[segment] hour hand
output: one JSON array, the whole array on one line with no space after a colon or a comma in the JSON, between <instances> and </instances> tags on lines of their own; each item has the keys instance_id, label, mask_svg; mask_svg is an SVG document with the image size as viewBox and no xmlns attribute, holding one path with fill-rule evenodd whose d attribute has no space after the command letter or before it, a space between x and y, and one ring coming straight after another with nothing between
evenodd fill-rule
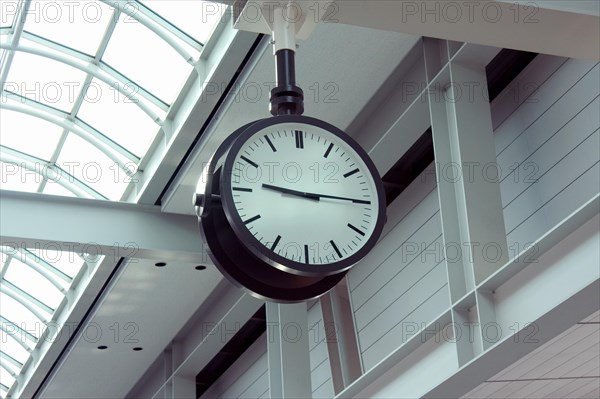
<instances>
[{"instance_id":1,"label":"hour hand","mask_svg":"<svg viewBox=\"0 0 600 399\"><path fill-rule=\"evenodd\" d=\"M281 193L294 195L318 201L320 198L320 196L316 194L303 192L302 191L294 190L282 187L272 185L263 183L261 187L268 189L281 192Z\"/></svg>"}]
</instances>

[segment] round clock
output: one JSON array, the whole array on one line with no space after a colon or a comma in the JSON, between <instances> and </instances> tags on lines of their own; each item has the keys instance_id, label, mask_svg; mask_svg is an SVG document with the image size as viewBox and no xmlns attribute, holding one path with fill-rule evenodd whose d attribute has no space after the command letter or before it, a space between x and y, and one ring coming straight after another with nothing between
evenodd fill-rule
<instances>
[{"instance_id":1,"label":"round clock","mask_svg":"<svg viewBox=\"0 0 600 399\"><path fill-rule=\"evenodd\" d=\"M204 195L198 196L196 203L200 217L202 231L216 265L231 280L259 297L279 301L296 301L309 299L323 294L339 281L350 267L359 261L372 249L380 235L386 218L386 208L382 182L375 167L365 151L346 134L332 125L317 119L298 115L282 115L251 123L239 129L223 143L213 158Z\"/></svg>"}]
</instances>

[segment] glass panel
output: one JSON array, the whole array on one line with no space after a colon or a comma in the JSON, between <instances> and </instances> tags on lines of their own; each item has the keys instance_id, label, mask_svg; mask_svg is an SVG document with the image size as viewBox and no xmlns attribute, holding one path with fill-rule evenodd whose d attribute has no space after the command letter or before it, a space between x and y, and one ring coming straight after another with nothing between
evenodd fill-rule
<instances>
[{"instance_id":1,"label":"glass panel","mask_svg":"<svg viewBox=\"0 0 600 399\"><path fill-rule=\"evenodd\" d=\"M61 1L33 0L30 6L24 26L25 30L77 50L91 55L95 54L113 15L113 9L100 1L87 1L83 2L69 1Z\"/></svg>"},{"instance_id":2,"label":"glass panel","mask_svg":"<svg viewBox=\"0 0 600 399\"><path fill-rule=\"evenodd\" d=\"M17 14L19 1L15 0L4 0L0 6L2 11L0 14L0 27L11 27Z\"/></svg>"},{"instance_id":3,"label":"glass panel","mask_svg":"<svg viewBox=\"0 0 600 399\"><path fill-rule=\"evenodd\" d=\"M2 316L13 322L36 337L40 337L47 326L39 319L35 315L19 302L4 293L0 293L0 303L2 303Z\"/></svg>"},{"instance_id":4,"label":"glass panel","mask_svg":"<svg viewBox=\"0 0 600 399\"><path fill-rule=\"evenodd\" d=\"M201 43L206 43L215 25L222 17L226 9L225 5L208 1L170 0L140 0L144 5Z\"/></svg>"},{"instance_id":5,"label":"glass panel","mask_svg":"<svg viewBox=\"0 0 600 399\"><path fill-rule=\"evenodd\" d=\"M113 88L95 78L91 83L87 97L94 98L94 102L84 100L77 117L133 153L139 156L143 155L154 138L159 129L158 125L130 99ZM96 94L91 94L92 89Z\"/></svg>"},{"instance_id":6,"label":"glass panel","mask_svg":"<svg viewBox=\"0 0 600 399\"><path fill-rule=\"evenodd\" d=\"M57 182L56 180L48 180L43 190L43 193L46 194L62 196L71 197L76 197L76 195Z\"/></svg>"},{"instance_id":7,"label":"glass panel","mask_svg":"<svg viewBox=\"0 0 600 399\"><path fill-rule=\"evenodd\" d=\"M57 308L63 297L62 293L44 277L30 267L13 257L5 274L4 279L10 282L21 289L53 309Z\"/></svg>"},{"instance_id":8,"label":"glass panel","mask_svg":"<svg viewBox=\"0 0 600 399\"><path fill-rule=\"evenodd\" d=\"M7 110L0 110L0 144L44 160L50 160L52 155L56 149L61 136L62 128L58 126L38 118L34 117L18 112Z\"/></svg>"},{"instance_id":9,"label":"glass panel","mask_svg":"<svg viewBox=\"0 0 600 399\"><path fill-rule=\"evenodd\" d=\"M119 200L127 187L129 180L123 171L119 168L117 164L97 148L75 134L69 134L56 163L66 171L70 173L82 182L112 200Z\"/></svg>"},{"instance_id":10,"label":"glass panel","mask_svg":"<svg viewBox=\"0 0 600 399\"><path fill-rule=\"evenodd\" d=\"M62 63L46 58L22 52L16 52L5 85L5 90L19 94L28 98L62 110L69 113L83 85L86 73Z\"/></svg>"},{"instance_id":11,"label":"glass panel","mask_svg":"<svg viewBox=\"0 0 600 399\"><path fill-rule=\"evenodd\" d=\"M0 368L0 382L4 385L11 387L15 380L4 368Z\"/></svg>"},{"instance_id":12,"label":"glass panel","mask_svg":"<svg viewBox=\"0 0 600 399\"><path fill-rule=\"evenodd\" d=\"M169 104L173 101L192 70L192 66L185 61L174 49L157 35L138 22L125 15L121 15L102 60Z\"/></svg>"},{"instance_id":13,"label":"glass panel","mask_svg":"<svg viewBox=\"0 0 600 399\"><path fill-rule=\"evenodd\" d=\"M12 333L12 329L10 334L5 333L4 331L0 330L0 339L2 339L2 350L14 358L21 363L25 363L29 356L29 353L15 340L23 341L31 347L33 342L27 340L20 332L16 332Z\"/></svg>"},{"instance_id":14,"label":"glass panel","mask_svg":"<svg viewBox=\"0 0 600 399\"><path fill-rule=\"evenodd\" d=\"M59 251L48 248L38 249L33 249L27 249L36 256L41 258L65 274L72 278L79 272L84 263L83 259L75 253L66 251Z\"/></svg>"},{"instance_id":15,"label":"glass panel","mask_svg":"<svg viewBox=\"0 0 600 399\"><path fill-rule=\"evenodd\" d=\"M29 192L36 192L43 179L41 175L29 170L24 169L13 163L0 162L0 189L9 190Z\"/></svg>"}]
</instances>

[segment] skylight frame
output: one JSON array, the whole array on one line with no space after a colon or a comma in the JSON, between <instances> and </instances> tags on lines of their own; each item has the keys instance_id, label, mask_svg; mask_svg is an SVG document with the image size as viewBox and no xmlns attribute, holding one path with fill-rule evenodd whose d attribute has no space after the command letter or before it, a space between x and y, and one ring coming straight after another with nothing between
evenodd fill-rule
<instances>
[{"instance_id":1,"label":"skylight frame","mask_svg":"<svg viewBox=\"0 0 600 399\"><path fill-rule=\"evenodd\" d=\"M0 28L0 47L3 51L3 60L0 71L0 94L5 99L0 107L5 110L15 112L45 121L61 128L62 132L50 159L41 159L21 151L0 144L0 161L13 164L24 170L38 172L40 166L70 178L50 180L40 173L41 179L37 192L43 192L50 181L56 182L70 193L77 196L105 200L106 196L56 165L64 145L71 133L81 138L115 162L127 176L138 178L143 171L132 171L128 163L133 162L141 168L153 154L173 133L173 119L178 109L183 90L188 90L195 74L204 73L199 63L204 44L170 22L142 3L135 1L136 10L135 15L130 15L174 49L191 68L189 74L184 75L176 97L167 102L135 82L135 76L128 77L102 59L107 46L111 40L120 15L127 15L127 10L123 3L109 0L99 0L113 7L113 15L110 19L96 53L91 55L28 31L24 29L31 0L20 0L18 4L19 9L12 26ZM115 88L118 93L133 99L138 107L154 122L157 131L144 153L135 154L101 131L86 123L78 117L85 91L80 90L71 110L59 109L44 101L38 101L7 90L5 86L16 52L24 52L68 65L85 73L84 87L95 78ZM68 305L67 292L81 290L83 272L97 263L84 258L77 273L69 280L41 258L34 261L28 249L22 248L17 251L10 250L0 273L3 294L15 300L35 318L45 325L62 317L61 310ZM10 284L3 276L11 266L13 259L23 263L14 262L13 266L28 267L55 287L62 296L59 305L47 307L28 292ZM0 314L0 323L8 335L17 328L18 332L11 336L25 351L15 351L19 358L7 361L20 373L33 363L31 353L41 344L41 340L19 328L19 320L12 321ZM0 398L9 395L17 389L15 384L11 386L4 385L0 387ZM135 183L130 183L120 199L128 198ZM11 356L10 352L2 352L2 358L7 359ZM127 89L127 85L135 85L135 93ZM22 364L26 351L29 355ZM208 30L215 32L215 25ZM26 335L26 339L20 339L22 334ZM7 327L6 322L14 323Z\"/></svg>"}]
</instances>

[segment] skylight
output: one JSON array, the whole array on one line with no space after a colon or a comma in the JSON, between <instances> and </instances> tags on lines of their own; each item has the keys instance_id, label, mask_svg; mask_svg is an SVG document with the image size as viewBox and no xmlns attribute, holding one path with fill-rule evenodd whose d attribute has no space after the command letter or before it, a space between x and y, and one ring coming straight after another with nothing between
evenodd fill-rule
<instances>
[{"instance_id":1,"label":"skylight","mask_svg":"<svg viewBox=\"0 0 600 399\"><path fill-rule=\"evenodd\" d=\"M154 142L161 139L164 134L161 128L170 110L200 58L203 47L223 15L224 6L205 1L151 1L99 0L82 2L31 0L4 0L0 20L0 82L1 86L0 117L3 121L0 133L0 159L4 164L17 166L20 171L51 169L64 175L68 184L51 183L41 172L42 181L35 191L58 195L75 194L99 199L122 200L135 180L130 178L109 179L109 176L128 176L135 172ZM32 191L31 178L23 179L21 186L12 174L14 168L3 167L0 179L0 189ZM91 162L90 170L100 164L102 177L90 176L65 167L69 162Z\"/></svg>"},{"instance_id":2,"label":"skylight","mask_svg":"<svg viewBox=\"0 0 600 399\"><path fill-rule=\"evenodd\" d=\"M1 333L0 362L0 396L4 398L30 359L30 354L40 343L49 322L56 320L57 311L66 300L66 294L77 277L84 269L85 261L82 255L42 248L34 249L20 249L2 245L0 249L0 327Z\"/></svg>"},{"instance_id":3,"label":"skylight","mask_svg":"<svg viewBox=\"0 0 600 399\"><path fill-rule=\"evenodd\" d=\"M199 61L203 47L223 15L225 6L205 1L176 1L90 0L85 2L32 0L3 0L0 19L0 189L116 201L123 200L136 180L137 169L164 134L162 127L175 101L186 94L182 90ZM45 248L17 248L2 246L0 252L0 399L9 395L19 377L32 362L31 352L40 345L40 338L50 322L57 320L71 290L78 289L79 276L87 269L85 255Z\"/></svg>"}]
</instances>

